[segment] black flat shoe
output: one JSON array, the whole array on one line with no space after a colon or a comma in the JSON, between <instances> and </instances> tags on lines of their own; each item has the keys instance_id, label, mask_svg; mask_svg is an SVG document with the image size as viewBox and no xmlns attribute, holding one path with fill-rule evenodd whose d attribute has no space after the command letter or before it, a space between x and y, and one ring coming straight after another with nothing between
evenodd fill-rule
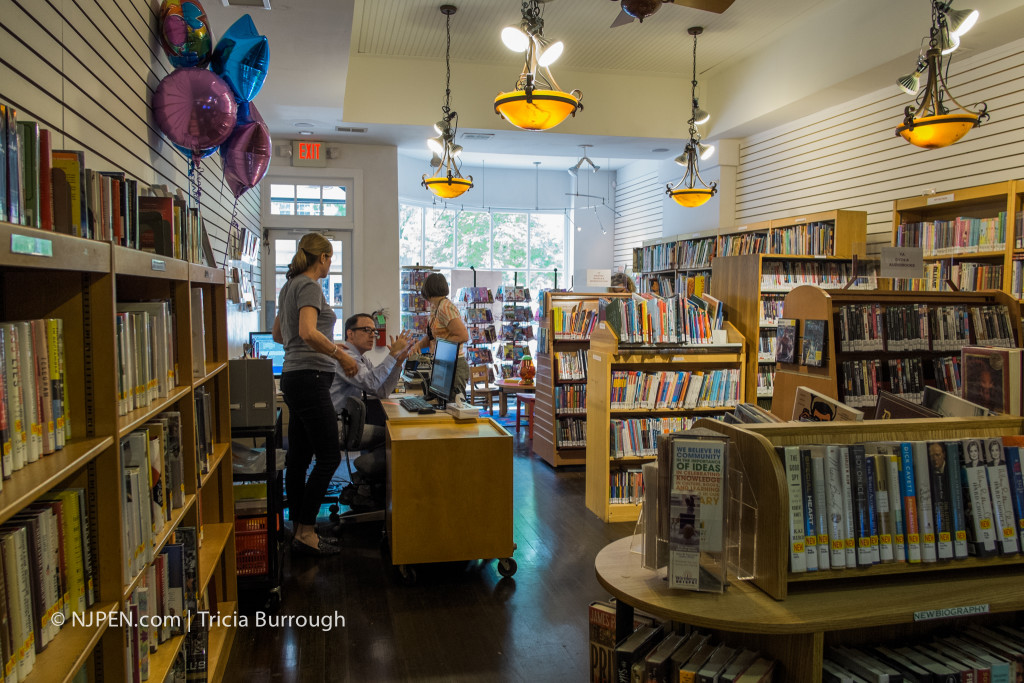
<instances>
[{"instance_id":1,"label":"black flat shoe","mask_svg":"<svg viewBox=\"0 0 1024 683\"><path fill-rule=\"evenodd\" d=\"M340 553L342 548L327 542L321 538L317 546L311 546L296 539L292 541L291 549L293 553L313 556L326 556Z\"/></svg>"}]
</instances>

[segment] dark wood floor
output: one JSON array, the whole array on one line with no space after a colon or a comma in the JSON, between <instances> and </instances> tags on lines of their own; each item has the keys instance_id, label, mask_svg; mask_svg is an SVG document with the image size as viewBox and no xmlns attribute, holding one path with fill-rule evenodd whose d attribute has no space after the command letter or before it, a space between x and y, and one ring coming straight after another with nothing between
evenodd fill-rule
<instances>
[{"instance_id":1,"label":"dark wood floor","mask_svg":"<svg viewBox=\"0 0 1024 683\"><path fill-rule=\"evenodd\" d=\"M588 681L588 603L608 597L594 577L593 559L604 545L633 532L633 524L606 525L584 507L584 471L556 471L528 451L525 438L516 440L514 464L514 536L518 571L514 577L502 580L493 561L419 566L417 584L407 586L380 552L382 523L347 525L341 536L344 552L329 559L285 557L283 599L278 615L344 615L345 627L326 632L308 627L255 627L253 615L248 626L237 631L226 680L256 683L267 681L490 681ZM251 616L262 604L243 604Z\"/></svg>"}]
</instances>

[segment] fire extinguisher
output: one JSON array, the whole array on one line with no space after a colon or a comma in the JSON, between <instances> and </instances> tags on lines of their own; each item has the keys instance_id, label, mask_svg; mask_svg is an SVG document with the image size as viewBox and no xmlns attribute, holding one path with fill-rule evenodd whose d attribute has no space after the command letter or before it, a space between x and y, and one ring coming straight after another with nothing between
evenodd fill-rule
<instances>
[{"instance_id":1,"label":"fire extinguisher","mask_svg":"<svg viewBox=\"0 0 1024 683\"><path fill-rule=\"evenodd\" d=\"M376 346L383 347L387 345L386 330L386 317L383 311L376 311L370 315L375 322L375 326L377 331Z\"/></svg>"}]
</instances>

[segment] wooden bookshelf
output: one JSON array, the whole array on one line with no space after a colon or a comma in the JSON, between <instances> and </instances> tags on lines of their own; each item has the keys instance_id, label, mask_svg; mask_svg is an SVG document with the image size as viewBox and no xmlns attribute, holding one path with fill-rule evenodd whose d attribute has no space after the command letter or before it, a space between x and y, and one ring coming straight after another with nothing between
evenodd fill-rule
<instances>
[{"instance_id":1,"label":"wooden bookshelf","mask_svg":"<svg viewBox=\"0 0 1024 683\"><path fill-rule=\"evenodd\" d=\"M0 492L0 521L5 521L41 495L60 488L77 487L86 489L97 602L89 611L124 612L131 592L124 584L122 538L125 533L120 498L121 483L120 438L162 411L175 410L182 415L182 456L185 467L185 507L175 510L155 541L161 546L168 543L178 525L233 529L233 498L231 488L231 459L223 456L201 486L196 461L194 390L205 386L213 400L212 434L216 452L226 453L229 445L226 298L224 271L85 239L0 222L0 321L55 317L63 320L67 361L65 383L72 436L63 448L13 473ZM124 416L118 416L115 315L117 301L171 300L176 331L174 347L179 379L168 395ZM84 663L90 670L90 679L122 680L126 665L124 625L113 624L92 629L70 625L70 620L38 658L29 680L68 681ZM231 532L212 546L201 546L199 574L217 581L217 605L223 609L236 601L234 536ZM190 288L199 287L204 293L206 373L193 379ZM37 253L21 253L11 246L29 244Z\"/></svg>"},{"instance_id":2,"label":"wooden bookshelf","mask_svg":"<svg viewBox=\"0 0 1024 683\"><path fill-rule=\"evenodd\" d=\"M896 246L924 247L928 239L913 239L909 236L901 237L901 225L937 221L951 221L958 218L995 219L1001 214L1005 216L1005 240L1001 243L992 244L990 240L969 240L970 244L952 246L949 242L938 239L939 248L925 249L923 256L926 270L945 266L950 268L967 263L974 263L1003 269L998 281L990 283L993 289L1000 289L1020 299L1021 291L1012 288L1013 256L1024 254L1024 249L1015 248L1015 223L1021 210L1021 194L1024 188L1020 181L1005 181L996 183L959 189L951 191L896 200L893 205L892 244ZM910 290L937 290L952 291L942 278L935 276L917 280L896 280L893 289ZM972 291L983 288L972 285L958 288Z\"/></svg>"},{"instance_id":3,"label":"wooden bookshelf","mask_svg":"<svg viewBox=\"0 0 1024 683\"><path fill-rule=\"evenodd\" d=\"M718 229L653 239L644 241L640 247L634 249L634 272L637 276L637 285L641 292L654 292L662 296L667 294L664 283L671 282L671 294L677 294L685 277L703 278L704 284L711 274L711 261L715 257ZM656 289L654 283L658 283Z\"/></svg>"},{"instance_id":4,"label":"wooden bookshelf","mask_svg":"<svg viewBox=\"0 0 1024 683\"><path fill-rule=\"evenodd\" d=\"M775 376L775 389L772 412L783 419L790 420L796 387L803 385L834 398L843 399L840 389L844 379L841 368L842 361L872 358L897 358L922 357L929 359L941 356L959 356L959 350L937 351L842 351L837 343L840 339L838 316L840 307L847 304L879 304L884 308L900 304L927 304L931 306L961 304L966 306L1002 304L1007 307L1013 327L1020 343L1020 309L1015 300L1000 291L974 292L908 292L869 290L824 290L816 286L807 285L796 288L785 296L784 316L798 321L798 337L802 336L806 319L826 320L826 337L822 367L812 367L799 364L777 364ZM869 415L873 415L873 408L864 408ZM926 373L924 383L930 383Z\"/></svg>"},{"instance_id":5,"label":"wooden bookshelf","mask_svg":"<svg viewBox=\"0 0 1024 683\"><path fill-rule=\"evenodd\" d=\"M907 419L836 423L807 423L799 422L733 426L716 420L703 420L697 425L730 436L730 456L742 458L743 466L757 502L755 578L751 581L770 596L783 601L798 583L834 582L837 591L842 589L843 581L894 576L906 582L905 586L911 592L915 581L938 572L980 572L1024 564L1024 555L948 560L932 563L888 563L869 567L793 573L789 571L789 539L788 492L782 460L776 451L777 447L808 444L848 444L869 441L891 441L956 439L973 436L1003 436L1024 434L1024 419L1013 415L978 418ZM1014 609L1024 609L1024 593Z\"/></svg>"},{"instance_id":6,"label":"wooden bookshelf","mask_svg":"<svg viewBox=\"0 0 1024 683\"><path fill-rule=\"evenodd\" d=\"M642 463L655 460L655 456L615 458L611 455L610 421L614 417L644 416L655 415L693 418L710 415L722 415L735 407L706 408L650 411L611 408L611 373L613 369L656 371L739 369L741 388L744 381L746 341L728 321L724 325L727 342L721 345L651 346L622 347L616 334L606 323L600 322L592 336L588 354L586 476L585 500L587 508L606 522L637 521L640 509L639 503L612 503L610 499L610 483L612 474L627 469L638 469Z\"/></svg>"},{"instance_id":7,"label":"wooden bookshelf","mask_svg":"<svg viewBox=\"0 0 1024 683\"><path fill-rule=\"evenodd\" d=\"M586 381L559 379L555 362L555 353L582 351L586 353L590 346L590 338L575 339L556 335L553 307L568 311L575 306L598 312L600 298L608 299L628 297L628 294L593 294L566 292L548 292L543 303L544 313L539 325L537 353L536 398L533 416L534 424L533 451L551 466L586 465L586 446L572 447L559 445L556 436L557 421L561 418L586 417L586 412L558 411L555 406L555 394L559 387L581 385L586 392ZM541 336L546 340L542 343Z\"/></svg>"}]
</instances>

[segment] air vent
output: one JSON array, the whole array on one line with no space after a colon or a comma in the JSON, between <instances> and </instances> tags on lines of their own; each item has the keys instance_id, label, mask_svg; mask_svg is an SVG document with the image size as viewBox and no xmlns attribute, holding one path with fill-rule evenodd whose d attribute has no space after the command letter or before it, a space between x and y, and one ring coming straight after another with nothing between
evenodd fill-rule
<instances>
[{"instance_id":1,"label":"air vent","mask_svg":"<svg viewBox=\"0 0 1024 683\"><path fill-rule=\"evenodd\" d=\"M337 132L346 133L366 133L368 129L365 127L357 127L337 126L336 129Z\"/></svg>"},{"instance_id":2,"label":"air vent","mask_svg":"<svg viewBox=\"0 0 1024 683\"><path fill-rule=\"evenodd\" d=\"M490 139L494 137L493 133L465 132L464 132L462 136L464 140L486 140Z\"/></svg>"}]
</instances>

